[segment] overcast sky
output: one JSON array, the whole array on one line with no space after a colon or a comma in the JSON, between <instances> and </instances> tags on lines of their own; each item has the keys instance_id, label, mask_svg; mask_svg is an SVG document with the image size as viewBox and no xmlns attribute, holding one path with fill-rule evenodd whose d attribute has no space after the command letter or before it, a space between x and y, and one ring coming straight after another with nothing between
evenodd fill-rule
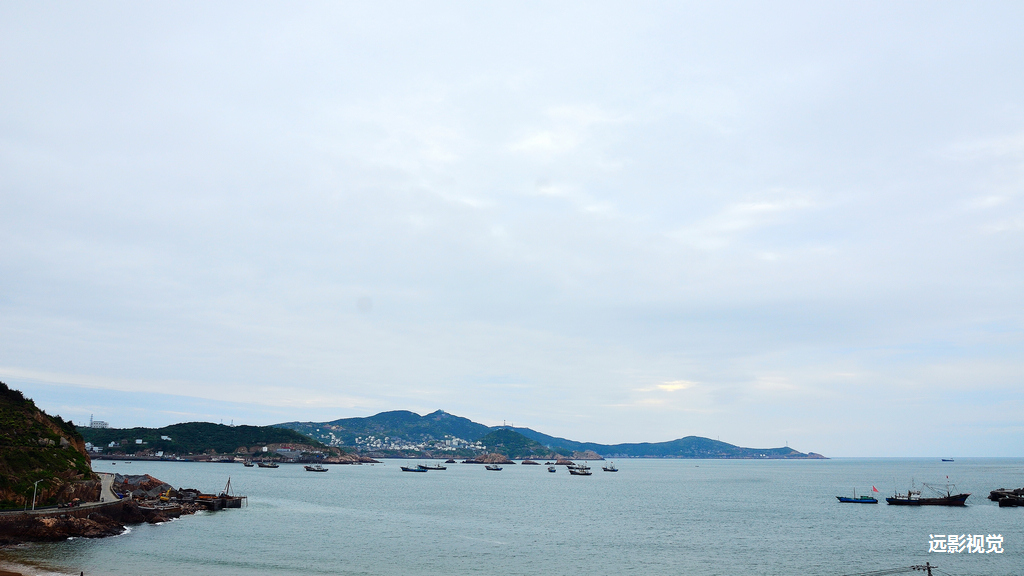
<instances>
[{"instance_id":1,"label":"overcast sky","mask_svg":"<svg viewBox=\"0 0 1024 576\"><path fill-rule=\"evenodd\" d=\"M159 426L190 420L260 424L371 415L384 410L445 411L487 424L508 422L576 440L617 443L704 436L751 447L789 446L832 456L1019 456L1024 448L1024 9L1020 2L702 2L43 3L0 3L0 376L49 412L86 423L91 415L116 427Z\"/></svg>"}]
</instances>

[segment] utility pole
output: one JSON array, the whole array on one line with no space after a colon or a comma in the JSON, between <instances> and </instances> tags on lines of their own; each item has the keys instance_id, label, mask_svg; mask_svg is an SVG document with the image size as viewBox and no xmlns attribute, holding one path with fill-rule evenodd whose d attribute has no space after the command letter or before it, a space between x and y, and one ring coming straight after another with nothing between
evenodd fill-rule
<instances>
[{"instance_id":1,"label":"utility pole","mask_svg":"<svg viewBox=\"0 0 1024 576\"><path fill-rule=\"evenodd\" d=\"M35 510L36 500L36 491L38 483L43 481L45 479L40 479L35 482L33 488L33 493L32 508L33 512Z\"/></svg>"}]
</instances>

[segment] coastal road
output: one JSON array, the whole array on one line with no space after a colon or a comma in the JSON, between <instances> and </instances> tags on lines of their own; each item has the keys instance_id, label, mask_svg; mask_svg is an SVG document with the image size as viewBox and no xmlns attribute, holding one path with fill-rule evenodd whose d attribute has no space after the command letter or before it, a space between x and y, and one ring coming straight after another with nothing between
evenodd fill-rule
<instances>
[{"instance_id":1,"label":"coastal road","mask_svg":"<svg viewBox=\"0 0 1024 576\"><path fill-rule=\"evenodd\" d=\"M100 502L113 502L118 500L112 490L112 486L115 474L111 473L100 472L96 474L100 475L101 483Z\"/></svg>"}]
</instances>

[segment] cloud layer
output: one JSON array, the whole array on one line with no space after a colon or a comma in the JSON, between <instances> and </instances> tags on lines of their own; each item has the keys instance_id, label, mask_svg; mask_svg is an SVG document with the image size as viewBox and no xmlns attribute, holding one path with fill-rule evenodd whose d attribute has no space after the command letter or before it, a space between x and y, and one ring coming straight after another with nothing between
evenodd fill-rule
<instances>
[{"instance_id":1,"label":"cloud layer","mask_svg":"<svg viewBox=\"0 0 1024 576\"><path fill-rule=\"evenodd\" d=\"M364 415L387 409L446 410L489 424L507 420L557 435L606 443L662 440L695 434L755 447L789 445L832 455L1010 455L1021 450L1024 258L1024 75L1018 74L1020 5L898 4L522 4L513 6L393 4L47 5L11 2L0 8L0 326L0 377L36 397L75 398L56 411L80 421L98 390L168 394L189 407L160 412L168 397L142 395L138 411L96 413L116 426L168 424L188 417L260 424Z\"/></svg>"}]
</instances>

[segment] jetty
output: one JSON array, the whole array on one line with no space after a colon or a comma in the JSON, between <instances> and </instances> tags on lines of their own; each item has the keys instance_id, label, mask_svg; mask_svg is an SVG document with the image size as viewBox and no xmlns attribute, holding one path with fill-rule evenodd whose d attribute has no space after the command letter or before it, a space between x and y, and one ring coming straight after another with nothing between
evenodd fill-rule
<instances>
[{"instance_id":1,"label":"jetty","mask_svg":"<svg viewBox=\"0 0 1024 576\"><path fill-rule=\"evenodd\" d=\"M210 511L215 511L227 508L241 508L243 503L247 504L247 497L232 494L231 489L231 480L230 476L225 487L218 495L203 493L195 489L182 489L178 490L177 499L184 504L192 504L206 509Z\"/></svg>"}]
</instances>

